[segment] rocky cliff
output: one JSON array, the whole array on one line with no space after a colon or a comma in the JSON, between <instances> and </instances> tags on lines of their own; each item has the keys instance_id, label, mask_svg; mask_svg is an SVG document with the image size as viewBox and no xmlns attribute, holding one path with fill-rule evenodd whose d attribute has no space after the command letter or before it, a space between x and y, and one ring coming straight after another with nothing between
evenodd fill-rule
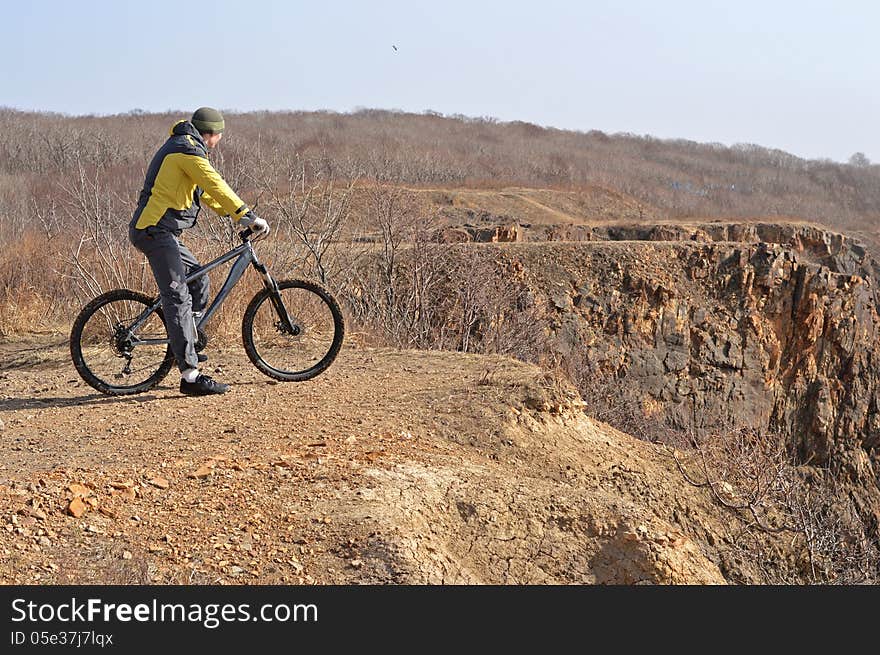
<instances>
[{"instance_id":1,"label":"rocky cliff","mask_svg":"<svg viewBox=\"0 0 880 655\"><path fill-rule=\"evenodd\" d=\"M783 433L801 464L832 471L850 482L861 513L875 528L880 520L880 448L878 326L876 264L856 241L816 226L757 224L700 224L591 228L589 242L499 245L497 255L507 274L529 288L546 324L548 336L559 359L573 363L582 388L596 386L615 389L622 401L655 420L699 435L746 427Z\"/></svg>"}]
</instances>

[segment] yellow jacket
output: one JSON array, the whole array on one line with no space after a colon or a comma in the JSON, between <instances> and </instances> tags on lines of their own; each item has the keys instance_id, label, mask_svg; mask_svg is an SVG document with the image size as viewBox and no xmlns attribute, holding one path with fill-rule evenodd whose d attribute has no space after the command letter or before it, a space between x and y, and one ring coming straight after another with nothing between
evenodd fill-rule
<instances>
[{"instance_id":1,"label":"yellow jacket","mask_svg":"<svg viewBox=\"0 0 880 655\"><path fill-rule=\"evenodd\" d=\"M151 161L131 224L140 230L155 225L177 234L195 224L202 201L221 216L230 215L236 222L250 210L222 178L207 159L207 148L200 134L190 122L181 119L172 127L170 136Z\"/></svg>"}]
</instances>

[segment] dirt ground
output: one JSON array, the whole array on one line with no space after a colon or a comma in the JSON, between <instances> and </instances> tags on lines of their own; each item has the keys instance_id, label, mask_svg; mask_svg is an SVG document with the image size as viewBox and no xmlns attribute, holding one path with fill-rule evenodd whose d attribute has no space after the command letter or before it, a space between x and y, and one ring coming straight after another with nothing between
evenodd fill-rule
<instances>
[{"instance_id":1,"label":"dirt ground","mask_svg":"<svg viewBox=\"0 0 880 655\"><path fill-rule=\"evenodd\" d=\"M209 349L208 371L232 386L226 395L195 399L179 395L174 372L153 392L115 399L98 394L76 377L63 335L0 345L0 582L19 584L392 584L723 583L730 571L747 565L730 557L734 524L702 489L687 483L664 448L634 439L588 417L574 388L532 366L501 357L362 348L347 344L328 371L306 383L276 383L256 371L237 345Z\"/></svg>"}]
</instances>

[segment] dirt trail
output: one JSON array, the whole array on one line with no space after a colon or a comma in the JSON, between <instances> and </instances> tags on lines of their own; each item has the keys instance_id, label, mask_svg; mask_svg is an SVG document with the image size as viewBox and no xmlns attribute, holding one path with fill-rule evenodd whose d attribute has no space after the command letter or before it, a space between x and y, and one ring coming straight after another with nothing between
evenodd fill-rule
<instances>
[{"instance_id":1,"label":"dirt trail","mask_svg":"<svg viewBox=\"0 0 880 655\"><path fill-rule=\"evenodd\" d=\"M154 392L119 399L100 396L79 380L59 339L0 345L0 581L8 583L228 583L232 584L469 583L722 583L730 523L704 491L686 483L665 451L587 418L575 390L549 378L538 368L501 357L344 347L336 363L323 375L308 383L280 384L265 378L249 364L238 345L209 351L216 377L232 384L228 395L198 399L180 396L173 374Z\"/></svg>"},{"instance_id":2,"label":"dirt trail","mask_svg":"<svg viewBox=\"0 0 880 655\"><path fill-rule=\"evenodd\" d=\"M540 202L522 193L516 194L502 194L510 197L514 197L526 203L535 207L544 212L553 219L565 223L571 223L580 222L581 218L572 216Z\"/></svg>"}]
</instances>

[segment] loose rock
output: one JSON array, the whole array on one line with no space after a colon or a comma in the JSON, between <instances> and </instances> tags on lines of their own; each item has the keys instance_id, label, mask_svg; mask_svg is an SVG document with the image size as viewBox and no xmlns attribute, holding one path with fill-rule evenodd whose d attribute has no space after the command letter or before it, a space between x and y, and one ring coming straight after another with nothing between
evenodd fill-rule
<instances>
[{"instance_id":1,"label":"loose rock","mask_svg":"<svg viewBox=\"0 0 880 655\"><path fill-rule=\"evenodd\" d=\"M76 518L81 518L87 511L87 506L80 496L75 496L69 503L67 507L67 512L72 516Z\"/></svg>"}]
</instances>

